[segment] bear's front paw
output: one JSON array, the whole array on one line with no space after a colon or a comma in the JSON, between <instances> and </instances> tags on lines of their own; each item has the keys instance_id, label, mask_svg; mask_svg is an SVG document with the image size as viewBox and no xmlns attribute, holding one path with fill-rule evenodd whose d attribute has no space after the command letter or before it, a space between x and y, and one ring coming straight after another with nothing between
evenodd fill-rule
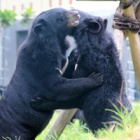
<instances>
[{"instance_id":1,"label":"bear's front paw","mask_svg":"<svg viewBox=\"0 0 140 140\"><path fill-rule=\"evenodd\" d=\"M100 73L92 73L89 77L93 79L94 80L94 84L97 86L101 85L103 82L103 75Z\"/></svg>"}]
</instances>

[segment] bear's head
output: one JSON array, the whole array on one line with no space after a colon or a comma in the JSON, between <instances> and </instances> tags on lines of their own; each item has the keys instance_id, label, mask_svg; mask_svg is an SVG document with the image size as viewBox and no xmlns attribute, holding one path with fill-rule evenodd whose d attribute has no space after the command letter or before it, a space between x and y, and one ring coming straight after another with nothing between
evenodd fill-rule
<instances>
[{"instance_id":1,"label":"bear's head","mask_svg":"<svg viewBox=\"0 0 140 140\"><path fill-rule=\"evenodd\" d=\"M75 36L76 40L81 40L80 43L81 44L80 47L85 41L90 43L87 44L92 44L94 46L100 46L98 45L105 42L108 43L110 43L105 41L107 41L106 36L106 34L108 34L106 30L107 26L107 19L103 19L99 17L94 17L94 16L92 17L91 15L91 18L86 18L81 22L80 23L76 28L75 32ZM81 16L82 18L82 15Z\"/></svg>"},{"instance_id":2,"label":"bear's head","mask_svg":"<svg viewBox=\"0 0 140 140\"><path fill-rule=\"evenodd\" d=\"M31 31L37 38L43 39L44 37L48 39L48 40L53 37L57 37L57 38L60 42L63 41L67 34L68 35L72 30L72 29L78 25L80 16L79 15L77 11L69 11L65 9L61 8L56 8L46 11L43 12L37 16L33 22L33 23Z\"/></svg>"},{"instance_id":3,"label":"bear's head","mask_svg":"<svg viewBox=\"0 0 140 140\"><path fill-rule=\"evenodd\" d=\"M102 20L104 19L101 18L99 17L95 17L90 19L85 19L83 22L84 25L85 23L86 29L87 31L93 34L97 34L101 32L102 31L106 30L107 26L107 19Z\"/></svg>"},{"instance_id":4,"label":"bear's head","mask_svg":"<svg viewBox=\"0 0 140 140\"><path fill-rule=\"evenodd\" d=\"M92 16L94 17L90 16L93 18L87 18L83 19L83 21L77 26L75 31L77 32L75 33L81 33L79 34L86 33L90 33L95 35L96 33L96 35L101 33L101 32L106 30L107 26L107 19L104 19L103 21L103 19L99 17L96 17ZM82 18L81 14L80 12L80 15Z\"/></svg>"}]
</instances>

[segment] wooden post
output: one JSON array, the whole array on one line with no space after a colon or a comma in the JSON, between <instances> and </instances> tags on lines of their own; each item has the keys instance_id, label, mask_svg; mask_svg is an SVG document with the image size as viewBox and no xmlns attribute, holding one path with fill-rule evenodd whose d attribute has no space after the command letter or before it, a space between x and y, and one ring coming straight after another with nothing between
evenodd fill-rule
<instances>
[{"instance_id":1,"label":"wooden post","mask_svg":"<svg viewBox=\"0 0 140 140\"><path fill-rule=\"evenodd\" d=\"M139 2L135 4L135 14L136 18L140 20L140 0Z\"/></svg>"},{"instance_id":2,"label":"wooden post","mask_svg":"<svg viewBox=\"0 0 140 140\"><path fill-rule=\"evenodd\" d=\"M62 110L59 115L53 126L50 130L46 137L46 140L55 140L57 138L58 139L66 126L73 116L77 110L78 109L73 109L69 110Z\"/></svg>"},{"instance_id":3,"label":"wooden post","mask_svg":"<svg viewBox=\"0 0 140 140\"><path fill-rule=\"evenodd\" d=\"M139 90L140 93L140 42L139 38L138 33L134 33L128 30L126 32L128 36L130 44L132 59L134 67L136 78L138 84ZM134 8L132 5L126 9L124 9L124 14L129 17L135 19L135 15ZM129 1L130 0L122 0L122 3L125 3Z\"/></svg>"}]
</instances>

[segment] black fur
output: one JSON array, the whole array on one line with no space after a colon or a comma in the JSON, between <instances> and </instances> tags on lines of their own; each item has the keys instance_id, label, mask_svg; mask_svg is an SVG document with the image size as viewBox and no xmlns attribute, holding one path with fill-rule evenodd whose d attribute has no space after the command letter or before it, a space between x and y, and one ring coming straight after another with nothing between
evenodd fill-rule
<instances>
[{"instance_id":1,"label":"black fur","mask_svg":"<svg viewBox=\"0 0 140 140\"><path fill-rule=\"evenodd\" d=\"M33 22L30 33L25 41L21 46L19 50L16 68L12 78L4 93L0 102L0 139L3 139L7 137L11 139L29 140L33 140L42 130L48 123L51 118L53 114L53 110L48 111L44 112L38 112L32 109L30 105L31 99L39 94L49 99L58 101L71 99L80 95L101 84L102 82L102 77L92 74L88 78L68 79L62 77L61 74L57 68L61 69L61 63L64 58L62 54L63 47L62 46L65 36L70 33L73 28L73 26L70 27L69 22L73 19L67 14L72 14L74 18L79 18L74 13L61 8L56 8L44 12L37 16Z\"/></svg>"},{"instance_id":2,"label":"black fur","mask_svg":"<svg viewBox=\"0 0 140 140\"><path fill-rule=\"evenodd\" d=\"M71 119L70 122L70 123L74 123L75 120L78 119L80 123L80 125L82 125L86 124L85 119L83 113L83 111L78 109Z\"/></svg>"},{"instance_id":3,"label":"black fur","mask_svg":"<svg viewBox=\"0 0 140 140\"><path fill-rule=\"evenodd\" d=\"M74 78L81 77L85 77L94 72L102 73L104 77L103 85L99 88L91 91L87 94L85 94L81 97L76 98L68 102L53 102L45 99L39 98L36 100L36 104L34 104L34 109L41 110L46 110L51 108L55 109L64 108L70 108L75 107L79 108L83 110L85 119L88 124L89 128L94 132L98 129L104 127L103 122L117 121L111 117L116 115L111 112L104 110L107 109L114 109L113 104L117 106L120 110L122 107L118 101L120 101L129 111L133 110L125 92L125 85L120 63L117 50L113 40L110 34L106 31L107 21L102 19L98 17L90 17L89 15L88 19L84 18L76 29L74 33L75 38L78 45L76 57L78 58L78 66L73 76ZM73 71L74 64L71 62L70 70L67 74L71 71ZM75 61L74 57L75 53L73 53L72 62ZM79 11L82 17L83 13L82 11L82 15Z\"/></svg>"},{"instance_id":4,"label":"black fur","mask_svg":"<svg viewBox=\"0 0 140 140\"><path fill-rule=\"evenodd\" d=\"M113 40L110 34L107 33L106 28L107 24L107 20L103 20L100 18L96 19L88 19L83 22L76 31L75 37L77 42L78 42L79 52L79 63L78 65L79 67L74 74L75 76L76 77L89 75L87 74L93 72L99 72L103 74L104 76L104 81L103 85L99 88L92 91L85 95L84 102L82 108L87 123L89 127L93 132L100 128L104 127L103 123L106 123L112 121L117 121L111 117L116 115L108 111L105 111L105 109L114 109L112 103L118 107L120 110L121 108L121 104L117 101L119 101L130 111L132 109L125 92L124 85L125 85L120 63L117 50Z\"/></svg>"}]
</instances>

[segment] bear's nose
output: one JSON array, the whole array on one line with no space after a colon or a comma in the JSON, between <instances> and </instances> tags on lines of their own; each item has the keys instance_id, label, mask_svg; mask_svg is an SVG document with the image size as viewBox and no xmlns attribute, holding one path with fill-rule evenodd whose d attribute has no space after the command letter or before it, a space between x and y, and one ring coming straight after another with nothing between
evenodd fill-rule
<instances>
[{"instance_id":1,"label":"bear's nose","mask_svg":"<svg viewBox=\"0 0 140 140\"><path fill-rule=\"evenodd\" d=\"M80 16L79 15L78 11L74 10L73 10L70 12L76 16Z\"/></svg>"}]
</instances>

